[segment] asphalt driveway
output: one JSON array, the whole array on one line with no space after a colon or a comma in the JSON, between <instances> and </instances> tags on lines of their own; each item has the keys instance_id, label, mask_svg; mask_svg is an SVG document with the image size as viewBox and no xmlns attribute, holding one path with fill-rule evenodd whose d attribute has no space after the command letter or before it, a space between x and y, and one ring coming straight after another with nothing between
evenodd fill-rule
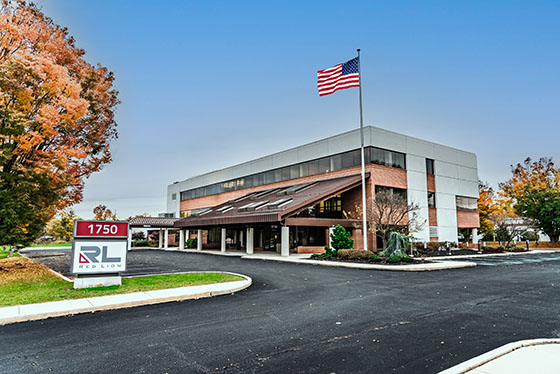
<instances>
[{"instance_id":1,"label":"asphalt driveway","mask_svg":"<svg viewBox=\"0 0 560 374\"><path fill-rule=\"evenodd\" d=\"M252 260L208 255L145 250L130 252L129 271L158 273L164 271L217 270L239 272L253 277L254 286L234 295L43 320L0 327L0 372L15 373L43 372L80 373L118 372L123 373L267 372L330 373L434 373L511 341L560 336L560 255L522 255L530 259L521 263L503 263L492 266L418 273L359 270Z\"/></svg>"}]
</instances>

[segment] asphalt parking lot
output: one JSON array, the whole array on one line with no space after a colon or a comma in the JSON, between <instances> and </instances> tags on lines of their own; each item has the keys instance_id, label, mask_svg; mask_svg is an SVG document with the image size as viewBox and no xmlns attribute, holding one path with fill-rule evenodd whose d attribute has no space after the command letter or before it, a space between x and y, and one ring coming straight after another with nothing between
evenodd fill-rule
<instances>
[{"instance_id":1,"label":"asphalt parking lot","mask_svg":"<svg viewBox=\"0 0 560 374\"><path fill-rule=\"evenodd\" d=\"M198 270L223 270L243 273L253 278L254 286L234 295L43 320L0 327L0 372L13 373L45 372L82 373L116 372L123 373L266 372L288 373L434 373L512 341L537 338L560 337L560 254L519 255L476 259L480 266L473 268L426 272L398 272L359 270L242 259L230 257L145 250L130 252L129 271L151 273ZM36 258L55 267L64 265L64 256Z\"/></svg>"}]
</instances>

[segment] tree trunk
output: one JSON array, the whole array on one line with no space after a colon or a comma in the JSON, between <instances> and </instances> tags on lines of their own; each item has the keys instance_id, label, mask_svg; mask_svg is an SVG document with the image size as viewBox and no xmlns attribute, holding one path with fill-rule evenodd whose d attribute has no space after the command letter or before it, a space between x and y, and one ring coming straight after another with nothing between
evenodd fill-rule
<instances>
[{"instance_id":1,"label":"tree trunk","mask_svg":"<svg viewBox=\"0 0 560 374\"><path fill-rule=\"evenodd\" d=\"M554 235L548 234L548 235L550 239L551 243L557 243L559 241L560 235L558 234Z\"/></svg>"},{"instance_id":2,"label":"tree trunk","mask_svg":"<svg viewBox=\"0 0 560 374\"><path fill-rule=\"evenodd\" d=\"M13 257L13 253L12 246L8 246L9 250L8 251L8 256L6 257L10 258Z\"/></svg>"}]
</instances>

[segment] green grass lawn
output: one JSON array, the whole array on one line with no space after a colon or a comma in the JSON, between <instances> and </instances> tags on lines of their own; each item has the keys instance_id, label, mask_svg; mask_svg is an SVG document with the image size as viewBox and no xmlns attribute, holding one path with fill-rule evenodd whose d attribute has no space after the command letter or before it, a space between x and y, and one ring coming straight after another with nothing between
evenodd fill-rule
<instances>
[{"instance_id":1,"label":"green grass lawn","mask_svg":"<svg viewBox=\"0 0 560 374\"><path fill-rule=\"evenodd\" d=\"M153 290L243 280L244 278L228 274L216 273L204 273L182 274L161 275L122 279L122 286L99 287L84 289L73 289L72 283L67 282L48 271L48 267L25 258L20 257L10 259L0 260L0 307L7 306L91 297Z\"/></svg>"},{"instance_id":2,"label":"green grass lawn","mask_svg":"<svg viewBox=\"0 0 560 374\"><path fill-rule=\"evenodd\" d=\"M1 250L0 251L0 260L3 259L7 258L8 257L8 253L10 253L6 250L7 251ZM13 252L13 256L16 257L20 257L19 253Z\"/></svg>"}]
</instances>

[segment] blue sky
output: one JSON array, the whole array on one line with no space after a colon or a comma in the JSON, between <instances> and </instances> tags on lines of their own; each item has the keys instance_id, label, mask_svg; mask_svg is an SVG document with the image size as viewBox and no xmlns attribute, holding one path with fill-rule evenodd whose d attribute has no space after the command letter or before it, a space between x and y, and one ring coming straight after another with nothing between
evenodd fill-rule
<instances>
[{"instance_id":1,"label":"blue sky","mask_svg":"<svg viewBox=\"0 0 560 374\"><path fill-rule=\"evenodd\" d=\"M43 0L38 3L55 22L68 28L91 63L99 62L114 72L122 103L117 110L120 137L113 145L113 163L87 181L83 203L73 207L80 216L90 218L92 208L101 202L116 210L120 218L144 212L154 214L165 211L166 188L169 183L359 127L358 89L348 89L320 99L316 88L316 71L355 57L355 48L361 48L365 123L477 153L480 178L494 185L510 176L510 165L529 157L551 156L559 163L560 115L560 1L355 1L351 3L320 1L108 1Z\"/></svg>"}]
</instances>

